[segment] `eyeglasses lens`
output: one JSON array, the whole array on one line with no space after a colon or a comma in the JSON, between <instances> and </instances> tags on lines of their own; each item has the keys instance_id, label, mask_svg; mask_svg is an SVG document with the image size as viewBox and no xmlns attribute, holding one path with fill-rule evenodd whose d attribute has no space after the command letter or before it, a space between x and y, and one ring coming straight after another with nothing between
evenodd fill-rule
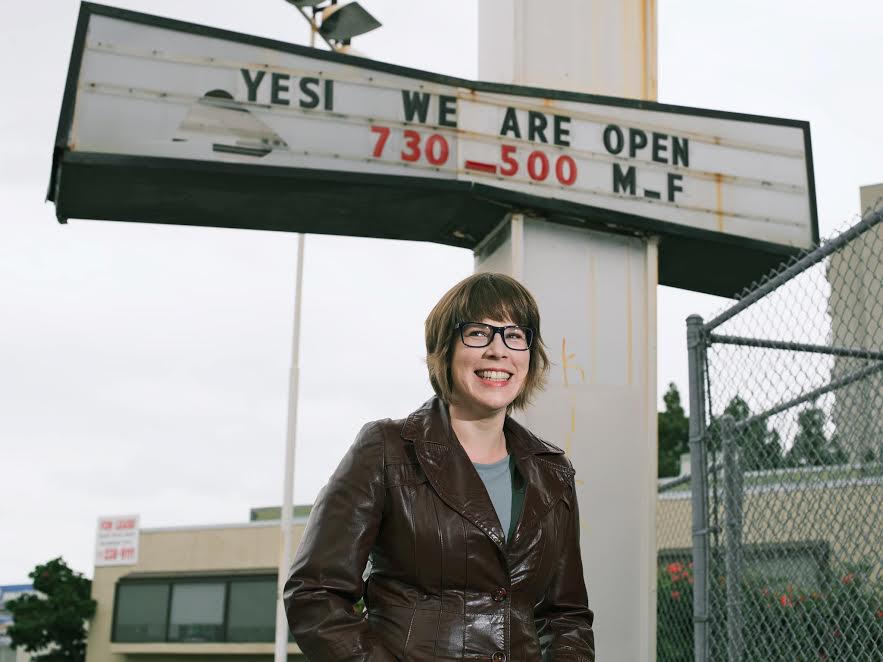
<instances>
[{"instance_id":1,"label":"eyeglasses lens","mask_svg":"<svg viewBox=\"0 0 883 662\"><path fill-rule=\"evenodd\" d=\"M461 331L464 344L471 347L484 347L490 345L493 339L494 328L488 325L475 323L471 323L463 326ZM505 345L514 350L524 350L529 349L531 342L531 330L518 326L507 326L501 334Z\"/></svg>"}]
</instances>

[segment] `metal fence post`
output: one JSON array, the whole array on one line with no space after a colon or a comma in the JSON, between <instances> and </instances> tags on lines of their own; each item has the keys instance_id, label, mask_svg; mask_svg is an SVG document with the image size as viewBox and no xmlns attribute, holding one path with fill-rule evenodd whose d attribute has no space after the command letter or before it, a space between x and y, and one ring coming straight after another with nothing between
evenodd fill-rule
<instances>
[{"instance_id":1,"label":"metal fence post","mask_svg":"<svg viewBox=\"0 0 883 662\"><path fill-rule=\"evenodd\" d=\"M724 474L723 479L724 486L725 570L726 574L727 648L728 662L742 662L744 647L742 634L743 629L741 583L742 519L742 509L743 481L740 454L734 419L729 415L721 417L721 430Z\"/></svg>"},{"instance_id":2,"label":"metal fence post","mask_svg":"<svg viewBox=\"0 0 883 662\"><path fill-rule=\"evenodd\" d=\"M691 465L693 576L694 662L704 662L708 660L709 643L708 620L708 537L707 496L707 463L705 459L705 435L706 431L704 377L706 345L702 317L692 314L687 320L688 365L689 377L689 441Z\"/></svg>"}]
</instances>

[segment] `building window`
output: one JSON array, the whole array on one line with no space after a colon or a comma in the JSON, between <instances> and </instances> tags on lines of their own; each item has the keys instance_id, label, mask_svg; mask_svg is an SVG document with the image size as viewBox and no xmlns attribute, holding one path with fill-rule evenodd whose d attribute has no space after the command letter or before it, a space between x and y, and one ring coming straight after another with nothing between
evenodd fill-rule
<instances>
[{"instance_id":1,"label":"building window","mask_svg":"<svg viewBox=\"0 0 883 662\"><path fill-rule=\"evenodd\" d=\"M166 583L132 583L130 584L120 584L117 594L117 604L115 620L114 640L122 642L161 642L166 640L167 631L166 616L170 585Z\"/></svg>"},{"instance_id":2,"label":"building window","mask_svg":"<svg viewBox=\"0 0 883 662\"><path fill-rule=\"evenodd\" d=\"M275 634L276 600L276 576L260 576L147 578L122 578L118 584L115 602L112 642L179 642L183 643L216 642L273 642Z\"/></svg>"},{"instance_id":3,"label":"building window","mask_svg":"<svg viewBox=\"0 0 883 662\"><path fill-rule=\"evenodd\" d=\"M227 641L248 642L273 641L275 636L275 618L276 584L275 580L248 581L232 582L230 589L227 630Z\"/></svg>"},{"instance_id":4,"label":"building window","mask_svg":"<svg viewBox=\"0 0 883 662\"><path fill-rule=\"evenodd\" d=\"M830 547L826 541L798 541L794 542L744 544L741 549L742 562L741 573L744 580L766 585L771 589L784 589L788 585L800 586L804 591L820 590L830 576ZM692 560L692 550L688 548L658 550L658 576L663 576L669 568L687 567ZM725 567L724 549L711 547L709 557L711 567L722 573ZM692 575L692 569L687 574Z\"/></svg>"},{"instance_id":5,"label":"building window","mask_svg":"<svg viewBox=\"0 0 883 662\"><path fill-rule=\"evenodd\" d=\"M177 583L173 585L169 626L169 641L198 642L216 642L224 640L224 612L226 587L224 583Z\"/></svg>"}]
</instances>

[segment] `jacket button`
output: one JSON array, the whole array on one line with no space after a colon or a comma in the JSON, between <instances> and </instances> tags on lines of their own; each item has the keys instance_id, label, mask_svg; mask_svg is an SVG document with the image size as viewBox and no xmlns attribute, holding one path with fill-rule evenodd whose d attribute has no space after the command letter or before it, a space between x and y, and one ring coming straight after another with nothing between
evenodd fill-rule
<instances>
[{"instance_id":1,"label":"jacket button","mask_svg":"<svg viewBox=\"0 0 883 662\"><path fill-rule=\"evenodd\" d=\"M492 594L493 599L499 602L504 600L507 596L507 590L501 587L494 590ZM494 657L495 661L496 662L496 658Z\"/></svg>"},{"instance_id":2,"label":"jacket button","mask_svg":"<svg viewBox=\"0 0 883 662\"><path fill-rule=\"evenodd\" d=\"M496 651L498 652L493 653L492 658L491 658L493 662L506 662L506 657L505 653L501 651Z\"/></svg>"}]
</instances>

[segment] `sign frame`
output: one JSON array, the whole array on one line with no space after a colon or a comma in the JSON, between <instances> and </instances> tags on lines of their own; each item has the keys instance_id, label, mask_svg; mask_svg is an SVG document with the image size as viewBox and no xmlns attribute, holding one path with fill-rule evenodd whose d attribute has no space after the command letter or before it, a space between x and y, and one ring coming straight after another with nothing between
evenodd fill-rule
<instances>
[{"instance_id":1,"label":"sign frame","mask_svg":"<svg viewBox=\"0 0 883 662\"><path fill-rule=\"evenodd\" d=\"M480 249L507 213L520 212L565 225L622 234L660 237L659 284L731 297L801 249L767 241L710 231L633 214L510 190L478 182L339 171L76 151L71 144L74 109L90 17L105 16L135 23L240 43L448 86L500 94L549 99L774 125L801 129L803 136L812 243L819 244L818 220L809 122L554 90L465 80L448 76L83 1L80 8L56 136L47 199L55 203L59 223L75 218L346 235L435 242L474 250Z\"/></svg>"}]
</instances>

